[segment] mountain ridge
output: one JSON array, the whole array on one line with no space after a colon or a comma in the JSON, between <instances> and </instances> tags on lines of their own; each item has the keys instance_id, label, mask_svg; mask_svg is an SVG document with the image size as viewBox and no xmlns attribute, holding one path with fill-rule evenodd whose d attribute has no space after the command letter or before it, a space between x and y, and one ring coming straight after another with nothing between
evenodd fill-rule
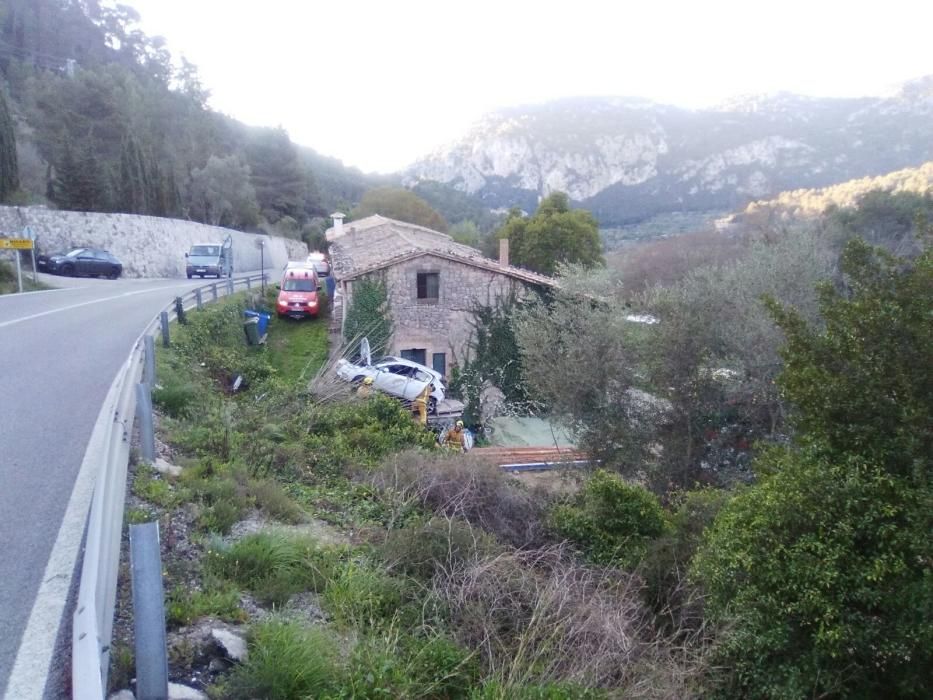
<instances>
[{"instance_id":1,"label":"mountain ridge","mask_svg":"<svg viewBox=\"0 0 933 700\"><path fill-rule=\"evenodd\" d=\"M516 205L532 211L539 198L558 190L567 192L577 205L590 209L604 225L629 223L662 212L741 208L750 202L791 189L817 187L918 165L933 158L933 75L905 83L896 94L888 97L816 98L786 92L740 97L713 108L691 110L632 97L565 98L537 105L511 107L484 115L461 139L418 160L402 174L408 187L426 181L441 182L480 199L491 209Z\"/></svg>"}]
</instances>

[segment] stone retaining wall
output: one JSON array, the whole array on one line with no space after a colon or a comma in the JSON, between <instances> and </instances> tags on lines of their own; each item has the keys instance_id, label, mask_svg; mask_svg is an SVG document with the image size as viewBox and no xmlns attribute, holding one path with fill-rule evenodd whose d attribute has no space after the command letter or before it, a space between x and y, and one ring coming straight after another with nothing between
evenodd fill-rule
<instances>
[{"instance_id":1,"label":"stone retaining wall","mask_svg":"<svg viewBox=\"0 0 933 700\"><path fill-rule=\"evenodd\" d=\"M0 237L21 237L26 226L38 237L37 245L41 253L62 252L74 247L96 247L108 250L123 263L125 277L183 277L185 273L185 254L193 243L221 244L228 234L233 236L234 271L258 270L260 266L260 251L256 243L261 239L266 240L264 255L266 269L281 270L288 260L304 260L308 253L307 246L301 241L257 234L251 234L189 221L148 216L61 211L38 207L0 207Z\"/></svg>"}]
</instances>

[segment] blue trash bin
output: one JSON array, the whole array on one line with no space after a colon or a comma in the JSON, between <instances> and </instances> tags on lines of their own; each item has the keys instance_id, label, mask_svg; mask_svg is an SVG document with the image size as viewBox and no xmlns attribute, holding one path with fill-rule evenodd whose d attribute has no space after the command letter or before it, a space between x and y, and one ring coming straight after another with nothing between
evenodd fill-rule
<instances>
[{"instance_id":1,"label":"blue trash bin","mask_svg":"<svg viewBox=\"0 0 933 700\"><path fill-rule=\"evenodd\" d=\"M265 313L247 310L243 314L248 318L258 318L258 331L260 337L266 335L269 322L271 319L271 315Z\"/></svg>"}]
</instances>

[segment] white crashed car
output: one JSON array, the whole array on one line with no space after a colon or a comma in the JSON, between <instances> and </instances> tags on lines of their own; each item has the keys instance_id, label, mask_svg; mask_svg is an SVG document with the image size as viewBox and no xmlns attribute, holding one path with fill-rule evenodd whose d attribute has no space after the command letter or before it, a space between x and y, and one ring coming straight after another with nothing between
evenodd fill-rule
<instances>
[{"instance_id":1,"label":"white crashed car","mask_svg":"<svg viewBox=\"0 0 933 700\"><path fill-rule=\"evenodd\" d=\"M460 403L445 398L447 390L441 374L426 366L406 359L390 356L382 357L374 363L370 361L368 346L364 339L361 362L356 364L340 358L336 366L336 375L347 382L360 383L367 377L373 377L373 386L378 390L409 402L413 401L422 391L427 383L433 386L429 397L428 412L434 414L438 413L438 407L442 406L445 414L451 405Z\"/></svg>"}]
</instances>

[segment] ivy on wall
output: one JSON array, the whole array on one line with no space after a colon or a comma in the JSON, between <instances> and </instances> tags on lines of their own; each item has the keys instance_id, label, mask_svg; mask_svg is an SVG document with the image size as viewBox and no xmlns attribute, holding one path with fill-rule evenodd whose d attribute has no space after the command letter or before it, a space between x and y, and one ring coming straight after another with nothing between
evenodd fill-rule
<instances>
[{"instance_id":1,"label":"ivy on wall","mask_svg":"<svg viewBox=\"0 0 933 700\"><path fill-rule=\"evenodd\" d=\"M393 331L392 324L389 314L388 294L385 282L381 277L371 276L353 281L352 300L347 312L344 328L344 340L348 347L348 357L355 358L359 356L360 341L364 338L368 338L373 358L387 354Z\"/></svg>"}]
</instances>

